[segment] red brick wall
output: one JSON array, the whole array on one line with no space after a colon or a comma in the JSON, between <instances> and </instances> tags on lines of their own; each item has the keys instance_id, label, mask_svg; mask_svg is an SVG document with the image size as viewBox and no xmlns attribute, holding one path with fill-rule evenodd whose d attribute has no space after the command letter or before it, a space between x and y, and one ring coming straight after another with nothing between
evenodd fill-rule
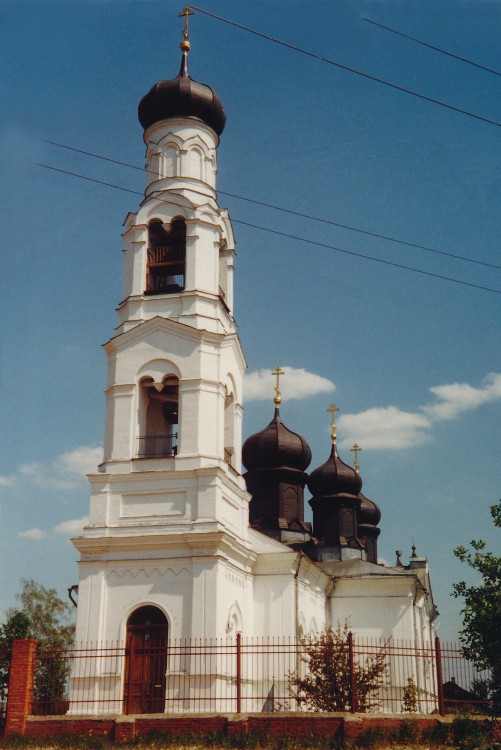
<instances>
[{"instance_id":1,"label":"red brick wall","mask_svg":"<svg viewBox=\"0 0 501 750\"><path fill-rule=\"evenodd\" d=\"M385 735L397 736L402 723L416 723L418 736L440 723L451 723L455 717L446 718L418 716L377 716L337 714L277 714L235 715L211 715L127 716L99 718L56 717L52 718L28 716L26 720L24 734L31 737L82 736L109 737L119 742L130 740L137 736L144 736L153 731L181 738L217 733L231 737L249 733L271 739L288 736L310 738L316 737L326 740L342 736L354 740L367 731L379 732ZM497 735L501 740L501 724Z\"/></svg>"},{"instance_id":2,"label":"red brick wall","mask_svg":"<svg viewBox=\"0 0 501 750\"><path fill-rule=\"evenodd\" d=\"M33 687L35 667L36 648L37 642L32 639L20 639L13 642L9 678L8 697L5 728L4 732L5 736L16 734L21 735L25 733L26 719L31 712L33 696Z\"/></svg>"}]
</instances>

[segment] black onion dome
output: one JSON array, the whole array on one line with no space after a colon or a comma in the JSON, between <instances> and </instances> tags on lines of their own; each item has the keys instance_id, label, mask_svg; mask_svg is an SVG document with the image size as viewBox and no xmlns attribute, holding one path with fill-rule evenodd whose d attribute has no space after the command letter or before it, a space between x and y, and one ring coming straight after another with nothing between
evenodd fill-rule
<instances>
[{"instance_id":1,"label":"black onion dome","mask_svg":"<svg viewBox=\"0 0 501 750\"><path fill-rule=\"evenodd\" d=\"M354 469L343 462L339 457L336 445L334 444L329 458L325 463L313 471L309 476L307 485L311 493L314 497L318 497L338 495L347 495L358 496L361 490L362 485L362 481L359 475Z\"/></svg>"},{"instance_id":2,"label":"black onion dome","mask_svg":"<svg viewBox=\"0 0 501 750\"><path fill-rule=\"evenodd\" d=\"M311 461L311 451L305 439L287 428L281 420L278 409L276 409L274 418L265 429L251 436L245 441L242 451L242 461L247 470L251 471L255 470L279 468L285 467L303 471L308 467Z\"/></svg>"},{"instance_id":3,"label":"black onion dome","mask_svg":"<svg viewBox=\"0 0 501 750\"><path fill-rule=\"evenodd\" d=\"M192 80L188 74L187 55L183 54L180 72L176 78L157 82L141 100L138 109L138 118L144 130L159 121L177 117L195 117L206 123L219 135L223 132L226 120L226 115L220 99L216 92L209 86Z\"/></svg>"},{"instance_id":4,"label":"black onion dome","mask_svg":"<svg viewBox=\"0 0 501 750\"><path fill-rule=\"evenodd\" d=\"M368 525L377 526L381 518L381 512L378 506L361 492L360 492L358 496L361 502L361 504L358 513L358 523Z\"/></svg>"}]
</instances>

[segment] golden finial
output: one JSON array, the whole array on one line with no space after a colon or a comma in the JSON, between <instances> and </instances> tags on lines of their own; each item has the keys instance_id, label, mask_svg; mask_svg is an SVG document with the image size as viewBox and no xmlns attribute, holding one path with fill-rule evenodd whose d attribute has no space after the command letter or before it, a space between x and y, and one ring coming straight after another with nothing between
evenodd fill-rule
<instances>
[{"instance_id":1,"label":"golden finial","mask_svg":"<svg viewBox=\"0 0 501 750\"><path fill-rule=\"evenodd\" d=\"M189 41L188 22L188 17L195 14L195 11L191 9L189 5L186 5L181 13L178 14L179 18L184 16L184 25L182 33L183 33L183 40L180 44L180 48L183 52L188 52L191 46Z\"/></svg>"},{"instance_id":2,"label":"golden finial","mask_svg":"<svg viewBox=\"0 0 501 750\"><path fill-rule=\"evenodd\" d=\"M279 388L279 382L280 376L285 374L283 370L278 366L271 374L276 376L276 380L275 393L274 401L276 408L279 408L281 402L282 402L280 389Z\"/></svg>"},{"instance_id":3,"label":"golden finial","mask_svg":"<svg viewBox=\"0 0 501 750\"><path fill-rule=\"evenodd\" d=\"M356 442L350 450L354 452L355 454L355 460L354 467L357 474L359 473L358 454L362 449Z\"/></svg>"},{"instance_id":4,"label":"golden finial","mask_svg":"<svg viewBox=\"0 0 501 750\"><path fill-rule=\"evenodd\" d=\"M330 422L331 430L331 438L333 446L336 442L336 434L335 417L335 413L341 410L332 402L330 406L326 411L331 413L331 424Z\"/></svg>"}]
</instances>

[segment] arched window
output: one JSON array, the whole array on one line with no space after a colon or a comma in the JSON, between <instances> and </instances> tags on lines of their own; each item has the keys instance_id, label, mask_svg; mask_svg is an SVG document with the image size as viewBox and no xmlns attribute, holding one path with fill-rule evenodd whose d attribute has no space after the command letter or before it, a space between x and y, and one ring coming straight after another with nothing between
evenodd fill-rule
<instances>
[{"instance_id":1,"label":"arched window","mask_svg":"<svg viewBox=\"0 0 501 750\"><path fill-rule=\"evenodd\" d=\"M145 713L159 713L164 711L165 705L168 633L168 622L163 612L155 606L144 606L135 610L127 620L126 655L124 689L124 713L128 714Z\"/></svg>"},{"instance_id":2,"label":"arched window","mask_svg":"<svg viewBox=\"0 0 501 750\"><path fill-rule=\"evenodd\" d=\"M166 230L161 220L155 219L150 222L148 228L148 250L147 273L146 294L152 294L175 293L183 290L185 285L186 230L186 224L183 218L175 218Z\"/></svg>"},{"instance_id":3,"label":"arched window","mask_svg":"<svg viewBox=\"0 0 501 750\"><path fill-rule=\"evenodd\" d=\"M139 436L139 445L138 454L139 458L173 456L177 453L179 397L179 379L174 375L166 375L161 382L157 383L151 378L145 378L141 383L143 408L145 412L145 417L142 421L144 433Z\"/></svg>"},{"instance_id":4,"label":"arched window","mask_svg":"<svg viewBox=\"0 0 501 750\"><path fill-rule=\"evenodd\" d=\"M235 440L234 436L235 430L235 407L234 398L232 393L228 393L225 398L224 423L224 459L229 465L233 465L234 446Z\"/></svg>"}]
</instances>

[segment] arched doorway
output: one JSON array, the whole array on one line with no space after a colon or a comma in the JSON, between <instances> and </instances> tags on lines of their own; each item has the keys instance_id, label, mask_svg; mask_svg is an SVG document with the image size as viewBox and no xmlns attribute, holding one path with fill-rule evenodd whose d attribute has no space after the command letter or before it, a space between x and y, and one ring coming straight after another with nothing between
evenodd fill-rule
<instances>
[{"instance_id":1,"label":"arched doorway","mask_svg":"<svg viewBox=\"0 0 501 750\"><path fill-rule=\"evenodd\" d=\"M164 713L165 702L168 632L168 622L161 610L153 606L144 606L135 610L130 616L127 622L126 653L124 695L124 713L128 714L143 713Z\"/></svg>"}]
</instances>

